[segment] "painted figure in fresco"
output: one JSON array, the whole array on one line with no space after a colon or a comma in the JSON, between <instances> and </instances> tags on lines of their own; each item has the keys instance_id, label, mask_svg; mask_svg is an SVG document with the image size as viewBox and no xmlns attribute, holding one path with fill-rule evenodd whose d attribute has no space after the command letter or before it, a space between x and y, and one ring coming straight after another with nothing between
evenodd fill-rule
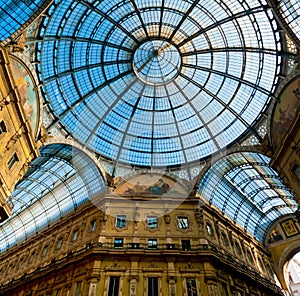
<instances>
[{"instance_id":1,"label":"painted figure in fresco","mask_svg":"<svg viewBox=\"0 0 300 296\"><path fill-rule=\"evenodd\" d=\"M14 59L10 59L11 68L15 79L15 84L19 92L21 105L23 106L26 118L26 119L30 121L33 131L35 130L37 123L37 115L38 111L37 106L37 98L35 90L33 81L24 66L19 62Z\"/></svg>"}]
</instances>

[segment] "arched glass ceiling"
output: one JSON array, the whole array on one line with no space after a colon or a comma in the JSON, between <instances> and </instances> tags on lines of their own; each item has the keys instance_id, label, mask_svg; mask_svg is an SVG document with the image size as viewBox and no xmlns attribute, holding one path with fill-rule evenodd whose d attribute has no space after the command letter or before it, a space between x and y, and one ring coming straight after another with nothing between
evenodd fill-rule
<instances>
[{"instance_id":1,"label":"arched glass ceiling","mask_svg":"<svg viewBox=\"0 0 300 296\"><path fill-rule=\"evenodd\" d=\"M297 37L300 41L300 4L299 0L283 0L279 1L276 1L279 3L277 4L282 15L287 24Z\"/></svg>"},{"instance_id":2,"label":"arched glass ceiling","mask_svg":"<svg viewBox=\"0 0 300 296\"><path fill-rule=\"evenodd\" d=\"M281 40L272 13L258 0L195 1L189 0L176 1L170 0L110 0L96 1L65 0L55 2L48 12L49 17L45 18L39 32L41 41L37 47L37 66L43 90L55 117L52 127L58 122L78 140L88 147L108 158L121 162L141 166L174 166L192 162L207 157L231 144L245 132L250 131L269 101L270 94L274 89L281 66Z\"/></svg>"},{"instance_id":3,"label":"arched glass ceiling","mask_svg":"<svg viewBox=\"0 0 300 296\"><path fill-rule=\"evenodd\" d=\"M205 175L200 184L198 192L208 201L219 209L256 238L260 241L263 242L269 230L274 222L281 217L295 212L298 206L291 193L283 184L275 171L269 165L270 159L263 155L249 152L243 152L230 155L214 164Z\"/></svg>"},{"instance_id":4,"label":"arched glass ceiling","mask_svg":"<svg viewBox=\"0 0 300 296\"><path fill-rule=\"evenodd\" d=\"M6 1L0 0L0 20L1 18L0 27L0 40L4 40L10 36L15 32L31 18L43 5L47 0L30 0L22 1L10 0Z\"/></svg>"},{"instance_id":5,"label":"arched glass ceiling","mask_svg":"<svg viewBox=\"0 0 300 296\"><path fill-rule=\"evenodd\" d=\"M105 184L99 170L91 159L86 155L75 148L67 145L59 144L42 147L40 156L32 162L29 169L22 180L17 185L11 197L11 199L14 205L13 214L5 223L0 226L0 252L33 235L42 229L48 226L87 201L101 196L105 188Z\"/></svg>"}]
</instances>

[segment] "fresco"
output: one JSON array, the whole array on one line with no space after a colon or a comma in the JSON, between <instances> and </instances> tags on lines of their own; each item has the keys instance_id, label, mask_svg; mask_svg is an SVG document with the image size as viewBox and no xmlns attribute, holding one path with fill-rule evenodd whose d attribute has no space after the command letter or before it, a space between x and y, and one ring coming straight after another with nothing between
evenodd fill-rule
<instances>
[{"instance_id":1,"label":"fresco","mask_svg":"<svg viewBox=\"0 0 300 296\"><path fill-rule=\"evenodd\" d=\"M184 189L174 180L166 176L145 174L137 176L130 180L123 181L117 188L116 193L124 195L139 195L160 196L165 194L172 195L181 195L186 193Z\"/></svg>"},{"instance_id":2,"label":"fresco","mask_svg":"<svg viewBox=\"0 0 300 296\"><path fill-rule=\"evenodd\" d=\"M278 225L276 225L272 230L269 235L268 242L269 243L271 243L282 240L283 238L280 232Z\"/></svg>"},{"instance_id":3,"label":"fresco","mask_svg":"<svg viewBox=\"0 0 300 296\"><path fill-rule=\"evenodd\" d=\"M37 130L39 114L38 115L39 110L38 105L39 107L37 94L35 90L35 84L29 74L29 70L24 66L17 60L11 57L10 58L10 64L13 74L16 85L20 95L20 100L25 112L26 118L30 122L32 129L33 134L35 135Z\"/></svg>"},{"instance_id":4,"label":"fresco","mask_svg":"<svg viewBox=\"0 0 300 296\"><path fill-rule=\"evenodd\" d=\"M275 149L280 146L280 143L285 134L289 129L296 115L300 105L300 77L298 77L294 80L284 89L279 98L279 101L275 107L275 109L273 112L273 119L271 129L271 135L273 144Z\"/></svg>"}]
</instances>

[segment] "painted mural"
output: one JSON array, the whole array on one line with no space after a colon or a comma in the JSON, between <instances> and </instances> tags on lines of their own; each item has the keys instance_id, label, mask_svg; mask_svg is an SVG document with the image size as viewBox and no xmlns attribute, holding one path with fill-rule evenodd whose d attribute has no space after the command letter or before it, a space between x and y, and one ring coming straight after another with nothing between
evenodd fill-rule
<instances>
[{"instance_id":1,"label":"painted mural","mask_svg":"<svg viewBox=\"0 0 300 296\"><path fill-rule=\"evenodd\" d=\"M29 70L20 62L14 58L10 57L10 63L11 69L13 73L14 78L20 97L21 103L24 109L25 114L31 125L33 134L35 135L37 130L38 125L39 113L39 106L37 94L35 90L35 84L29 73Z\"/></svg>"},{"instance_id":2,"label":"painted mural","mask_svg":"<svg viewBox=\"0 0 300 296\"><path fill-rule=\"evenodd\" d=\"M272 141L275 149L280 146L280 142L286 133L289 129L296 115L300 105L300 77L298 77L294 80L284 89L279 98L279 101L275 107L273 115L273 122L271 130Z\"/></svg>"},{"instance_id":3,"label":"painted mural","mask_svg":"<svg viewBox=\"0 0 300 296\"><path fill-rule=\"evenodd\" d=\"M174 180L166 176L156 175L144 174L135 177L129 180L123 181L117 188L115 192L122 195L139 195L160 196L165 194L172 195L181 195L186 193L182 186Z\"/></svg>"}]
</instances>

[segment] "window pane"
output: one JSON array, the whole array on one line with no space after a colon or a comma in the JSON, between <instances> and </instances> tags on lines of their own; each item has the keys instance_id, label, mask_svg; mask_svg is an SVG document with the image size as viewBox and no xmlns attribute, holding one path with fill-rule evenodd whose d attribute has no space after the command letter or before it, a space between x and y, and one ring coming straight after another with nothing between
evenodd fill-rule
<instances>
[{"instance_id":1,"label":"window pane","mask_svg":"<svg viewBox=\"0 0 300 296\"><path fill-rule=\"evenodd\" d=\"M80 294L81 287L82 283L83 282L80 281L76 282L75 286L74 295L75 296L79 296Z\"/></svg>"},{"instance_id":2,"label":"window pane","mask_svg":"<svg viewBox=\"0 0 300 296\"><path fill-rule=\"evenodd\" d=\"M181 229L188 229L189 227L189 222L187 217L178 217L178 228Z\"/></svg>"},{"instance_id":3,"label":"window pane","mask_svg":"<svg viewBox=\"0 0 300 296\"><path fill-rule=\"evenodd\" d=\"M157 239L148 239L148 249L157 249Z\"/></svg>"},{"instance_id":4,"label":"window pane","mask_svg":"<svg viewBox=\"0 0 300 296\"><path fill-rule=\"evenodd\" d=\"M119 277L111 276L109 281L109 285L108 296L118 296L119 292Z\"/></svg>"},{"instance_id":5,"label":"window pane","mask_svg":"<svg viewBox=\"0 0 300 296\"><path fill-rule=\"evenodd\" d=\"M185 250L186 251L191 249L190 240L182 240L182 250Z\"/></svg>"},{"instance_id":6,"label":"window pane","mask_svg":"<svg viewBox=\"0 0 300 296\"><path fill-rule=\"evenodd\" d=\"M148 296L158 296L158 278L156 277L149 277L148 280Z\"/></svg>"},{"instance_id":7,"label":"window pane","mask_svg":"<svg viewBox=\"0 0 300 296\"><path fill-rule=\"evenodd\" d=\"M126 215L117 215L116 220L116 227L123 228L121 227L126 227Z\"/></svg>"},{"instance_id":8,"label":"window pane","mask_svg":"<svg viewBox=\"0 0 300 296\"><path fill-rule=\"evenodd\" d=\"M123 239L121 238L115 238L114 241L114 247L117 248L122 248L123 246Z\"/></svg>"},{"instance_id":9,"label":"window pane","mask_svg":"<svg viewBox=\"0 0 300 296\"><path fill-rule=\"evenodd\" d=\"M150 228L157 228L158 224L157 221L157 217L151 216L152 217L147 217L147 227Z\"/></svg>"},{"instance_id":10,"label":"window pane","mask_svg":"<svg viewBox=\"0 0 300 296\"><path fill-rule=\"evenodd\" d=\"M196 281L196 279L194 278L186 278L186 282L187 296L197 296L198 294L197 286Z\"/></svg>"}]
</instances>

